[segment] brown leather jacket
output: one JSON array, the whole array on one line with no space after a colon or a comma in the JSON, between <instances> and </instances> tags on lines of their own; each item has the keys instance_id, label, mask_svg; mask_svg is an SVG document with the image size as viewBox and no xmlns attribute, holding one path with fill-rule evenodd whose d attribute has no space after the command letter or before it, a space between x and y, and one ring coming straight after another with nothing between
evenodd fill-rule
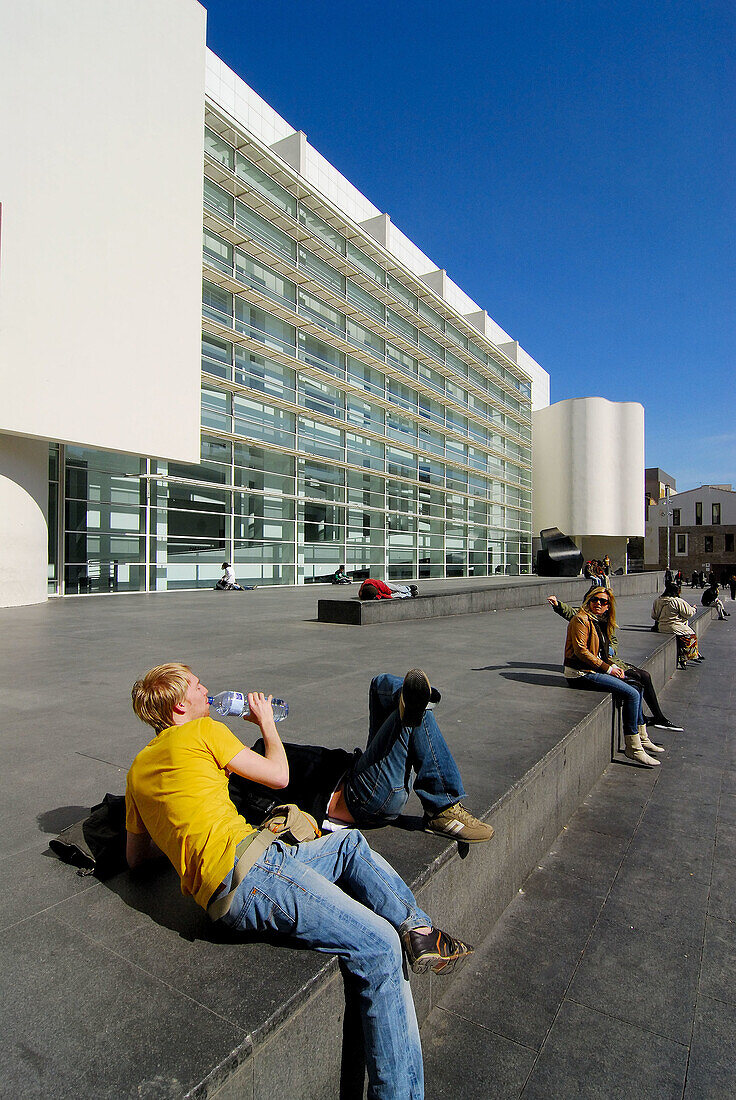
<instances>
[{"instance_id":1,"label":"brown leather jacket","mask_svg":"<svg viewBox=\"0 0 736 1100\"><path fill-rule=\"evenodd\" d=\"M582 608L569 622L566 639L564 663L569 668L580 670L607 673L611 666L611 662L601 658L598 634L591 616Z\"/></svg>"}]
</instances>

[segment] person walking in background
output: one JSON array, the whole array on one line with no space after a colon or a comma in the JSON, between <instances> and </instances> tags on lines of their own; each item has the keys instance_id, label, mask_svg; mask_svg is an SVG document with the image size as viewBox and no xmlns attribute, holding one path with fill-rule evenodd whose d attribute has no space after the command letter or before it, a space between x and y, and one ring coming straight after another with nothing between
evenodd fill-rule
<instances>
[{"instance_id":1,"label":"person walking in background","mask_svg":"<svg viewBox=\"0 0 736 1100\"><path fill-rule=\"evenodd\" d=\"M732 572L729 579L729 583L731 598L732 601L736 600L736 572Z\"/></svg>"}]
</instances>

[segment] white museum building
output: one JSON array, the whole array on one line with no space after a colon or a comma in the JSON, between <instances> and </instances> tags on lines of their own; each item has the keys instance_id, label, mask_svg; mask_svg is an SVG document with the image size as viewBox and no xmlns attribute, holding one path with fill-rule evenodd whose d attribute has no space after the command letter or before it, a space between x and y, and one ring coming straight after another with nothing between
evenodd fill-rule
<instances>
[{"instance_id":1,"label":"white museum building","mask_svg":"<svg viewBox=\"0 0 736 1100\"><path fill-rule=\"evenodd\" d=\"M591 398L550 406L549 374L433 261L216 56L205 47L206 11L194 0L31 0L0 11L0 88L13 109L0 117L0 367L4 387L0 413L0 606L38 602L53 595L211 587L224 560L233 561L239 580L260 585L310 583L345 563L351 573L398 579L530 573L533 531L555 525L580 538L625 539L643 532L643 408ZM593 470L603 431L616 478L603 500Z\"/></svg>"}]
</instances>

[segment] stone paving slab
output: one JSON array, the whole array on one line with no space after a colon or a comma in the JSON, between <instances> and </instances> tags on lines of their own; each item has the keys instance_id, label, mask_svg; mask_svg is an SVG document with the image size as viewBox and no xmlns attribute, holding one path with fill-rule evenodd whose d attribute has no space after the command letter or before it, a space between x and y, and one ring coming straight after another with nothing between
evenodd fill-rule
<instances>
[{"instance_id":1,"label":"stone paving slab","mask_svg":"<svg viewBox=\"0 0 736 1100\"><path fill-rule=\"evenodd\" d=\"M660 768L643 771L610 766L423 1027L428 1100L454 1095L492 1097L496 1100L565 1098L731 1100L736 1093L736 834L734 820L735 789L732 759L736 735L736 695L733 684L736 630L730 623L714 622L702 645L707 662L676 674L661 697L665 711L686 727L683 734L657 730L655 738L667 747ZM467 1091L464 1067L491 1067L479 1091ZM462 1060L456 1068L452 1058L453 1044L463 1044ZM509 1042L516 1044L516 1064L509 1054Z\"/></svg>"},{"instance_id":2,"label":"stone paving slab","mask_svg":"<svg viewBox=\"0 0 736 1100\"><path fill-rule=\"evenodd\" d=\"M559 674L565 624L546 607L441 620L370 627L357 631L316 623L314 593L310 589L227 594L210 592L83 598L0 612L0 657L5 675L4 710L0 741L0 935L3 989L1 1068L4 1089L15 1098L101 1096L161 1098L183 1097L219 1063L233 1067L291 1011L294 1041L304 1042L306 1022L292 1009L336 968L313 953L221 938L200 910L181 896L172 872L134 878L126 873L104 883L81 877L48 855L47 840L109 791L122 793L128 765L149 734L130 711L130 685L137 675L163 660L185 659L210 688L267 689L290 700L291 714L283 730L288 739L352 748L366 741L368 680L379 671L423 667L444 692L438 717L466 779L469 806L480 814L495 803L600 702L596 696L568 691ZM370 839L410 883L422 882L448 845L417 830L419 806L414 800L399 828L371 830ZM628 660L642 660L663 642L648 630L650 597L630 597L621 601L621 637ZM562 898L555 908L574 958L578 933L573 897ZM637 815L636 804L620 803L605 843L615 848L622 820ZM342 988L338 979L330 985L335 1029L341 1028ZM724 856L720 878L723 901L717 916L727 919L729 870ZM453 873L462 888L477 865L473 852ZM430 985L414 985L420 1016L429 1010ZM583 892L595 909L602 886L597 879ZM650 775L632 770L643 793L652 787ZM237 1077L258 1095L258 1074ZM695 765L711 772L718 763L708 757ZM232 724L245 741L250 727ZM508 1049L497 1064L509 1067ZM310 1085L304 1099L318 1100Z\"/></svg>"}]
</instances>

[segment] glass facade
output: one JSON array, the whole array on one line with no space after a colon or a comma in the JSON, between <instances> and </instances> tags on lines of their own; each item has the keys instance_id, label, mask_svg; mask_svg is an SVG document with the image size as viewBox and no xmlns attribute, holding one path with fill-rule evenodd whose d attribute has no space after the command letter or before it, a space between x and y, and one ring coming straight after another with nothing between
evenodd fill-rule
<instances>
[{"instance_id":1,"label":"glass facade","mask_svg":"<svg viewBox=\"0 0 736 1100\"><path fill-rule=\"evenodd\" d=\"M201 448L200 463L193 465L54 446L50 456L49 588L56 593L178 589L214 585L223 560L233 561L238 580L259 585L310 583L345 563L350 571L392 579L531 573L531 385L525 374L394 260L386 265L383 251L300 181L298 190L276 156L271 162L243 130L236 149L216 132L232 126L209 107L206 133L203 242Z\"/></svg>"}]
</instances>

